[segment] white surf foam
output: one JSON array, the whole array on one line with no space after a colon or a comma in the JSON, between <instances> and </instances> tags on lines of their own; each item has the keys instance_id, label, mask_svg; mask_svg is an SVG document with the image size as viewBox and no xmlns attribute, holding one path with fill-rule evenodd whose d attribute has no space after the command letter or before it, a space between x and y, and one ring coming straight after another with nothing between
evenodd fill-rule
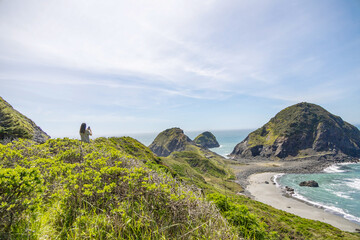
<instances>
[{"instance_id":1,"label":"white surf foam","mask_svg":"<svg viewBox=\"0 0 360 240\"><path fill-rule=\"evenodd\" d=\"M330 206L310 200L303 196L299 194L295 191L295 194L293 194L293 197L305 202L309 203L314 206L320 208L324 209L324 211L329 212L335 215L341 216L348 220L349 220L358 224L360 224L360 218L352 215L346 212L342 209L334 206Z\"/></svg>"},{"instance_id":2,"label":"white surf foam","mask_svg":"<svg viewBox=\"0 0 360 240\"><path fill-rule=\"evenodd\" d=\"M278 179L282 176L286 174L282 173L281 174L277 174L273 176L273 181L275 182L276 186L276 187L281 188L281 186L278 181Z\"/></svg>"},{"instance_id":3,"label":"white surf foam","mask_svg":"<svg viewBox=\"0 0 360 240\"><path fill-rule=\"evenodd\" d=\"M333 191L333 193L339 197L347 199L353 200L353 198L345 193L343 192L337 192Z\"/></svg>"},{"instance_id":4,"label":"white surf foam","mask_svg":"<svg viewBox=\"0 0 360 240\"><path fill-rule=\"evenodd\" d=\"M341 165L335 164L336 165L332 165L324 169L323 171L327 173L338 173L347 172L344 170L339 169L341 168Z\"/></svg>"},{"instance_id":5,"label":"white surf foam","mask_svg":"<svg viewBox=\"0 0 360 240\"><path fill-rule=\"evenodd\" d=\"M346 182L346 185L350 187L351 188L355 189L360 190L360 179L358 178L354 178L352 179L348 178L343 180L347 181Z\"/></svg>"},{"instance_id":6,"label":"white surf foam","mask_svg":"<svg viewBox=\"0 0 360 240\"><path fill-rule=\"evenodd\" d=\"M348 162L344 162L346 163L338 163L330 166L324 169L323 171L327 173L337 173L348 172L347 170L339 169L343 166L355 164L357 163Z\"/></svg>"}]
</instances>

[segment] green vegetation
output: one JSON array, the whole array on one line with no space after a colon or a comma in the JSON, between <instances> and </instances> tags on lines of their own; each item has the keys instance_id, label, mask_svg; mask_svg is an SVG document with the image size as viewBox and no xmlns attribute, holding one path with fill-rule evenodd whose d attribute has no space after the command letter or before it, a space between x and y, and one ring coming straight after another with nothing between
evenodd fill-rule
<instances>
[{"instance_id":1,"label":"green vegetation","mask_svg":"<svg viewBox=\"0 0 360 240\"><path fill-rule=\"evenodd\" d=\"M0 239L176 239L232 239L236 237L215 206L202 197L198 192L174 179L164 165L143 145L131 138L100 138L87 145L76 140L64 139L49 140L43 144L37 144L32 141L23 139L4 145L0 145Z\"/></svg>"},{"instance_id":2,"label":"green vegetation","mask_svg":"<svg viewBox=\"0 0 360 240\"><path fill-rule=\"evenodd\" d=\"M50 137L47 135L28 118L16 110L8 103L2 98L0 96L0 140L4 140L18 138L26 138L30 139L34 138L37 133L36 140L42 139L46 140Z\"/></svg>"},{"instance_id":3,"label":"green vegetation","mask_svg":"<svg viewBox=\"0 0 360 240\"><path fill-rule=\"evenodd\" d=\"M204 157L206 154L201 155L201 150L194 148L191 151L175 152L166 158L161 158L163 162L173 169L178 175L178 176L189 184L194 184L203 190L209 200L215 203L218 208L237 234L247 239L346 239L360 239L360 235L355 233L350 233L344 232L328 224L317 221L305 219L289 213L279 210L267 205L244 196L235 194L242 190L241 187L231 180L233 176L228 166L231 162L224 162L221 157L214 155L208 155L209 159ZM191 166L191 162L196 162L196 165ZM222 161L226 165L221 165Z\"/></svg>"},{"instance_id":4,"label":"green vegetation","mask_svg":"<svg viewBox=\"0 0 360 240\"><path fill-rule=\"evenodd\" d=\"M273 145L278 137L280 136L278 135L276 135L275 131L272 131L273 127L271 126L275 125L271 122L269 122L269 123L249 134L249 145L253 147L253 146L264 145Z\"/></svg>"},{"instance_id":5,"label":"green vegetation","mask_svg":"<svg viewBox=\"0 0 360 240\"><path fill-rule=\"evenodd\" d=\"M327 239L331 240L354 239L360 239L360 233L350 233L342 231L328 224L321 222L302 218L287 212L276 209L270 206L257 201L255 201L244 196L234 195L229 195L227 198L227 204L238 206L238 207L245 206L251 214L261 221L263 225L255 225L252 227L261 232L262 226L264 226L270 237L274 239ZM236 214L237 210L233 213ZM255 239L261 239L260 237Z\"/></svg>"},{"instance_id":6,"label":"green vegetation","mask_svg":"<svg viewBox=\"0 0 360 240\"><path fill-rule=\"evenodd\" d=\"M208 150L205 150L193 145L189 145L183 152L175 152L165 158L161 158L161 161L172 169L177 175L177 176L185 181L189 184L194 184L200 188L206 193L217 192L225 193L226 191L239 192L243 190L240 185L234 182L235 177L231 169L227 167L222 157Z\"/></svg>"},{"instance_id":7,"label":"green vegetation","mask_svg":"<svg viewBox=\"0 0 360 240\"><path fill-rule=\"evenodd\" d=\"M240 156L245 157L254 157L258 156L272 158L297 158L301 152L312 150L311 155L325 155L344 154L353 157L360 157L360 133L359 129L344 121L341 118L330 113L318 105L303 102L286 108L281 111L267 123L262 127L254 131L242 142L237 145L232 153L234 157Z\"/></svg>"},{"instance_id":8,"label":"green vegetation","mask_svg":"<svg viewBox=\"0 0 360 240\"><path fill-rule=\"evenodd\" d=\"M303 102L286 108L281 111L265 125L250 134L250 138L249 140L252 146L261 145L272 145L278 137L292 137L301 134L314 133L319 125L333 126L338 128L342 127L348 131L351 136L356 134L350 134L354 128L353 126L348 123L343 121L341 118L330 113L323 108L317 105Z\"/></svg>"},{"instance_id":9,"label":"green vegetation","mask_svg":"<svg viewBox=\"0 0 360 240\"><path fill-rule=\"evenodd\" d=\"M88 144L69 139L52 139L43 144L38 144L30 140L22 139L0 146L0 239L237 239L241 238L250 239L360 239L359 234L347 233L321 222L304 219L237 194L242 188L233 181L234 176L224 159L216 154L193 145L189 145L181 152L173 152L170 156L162 158L157 157L146 147L131 137L121 138L99 138Z\"/></svg>"}]
</instances>

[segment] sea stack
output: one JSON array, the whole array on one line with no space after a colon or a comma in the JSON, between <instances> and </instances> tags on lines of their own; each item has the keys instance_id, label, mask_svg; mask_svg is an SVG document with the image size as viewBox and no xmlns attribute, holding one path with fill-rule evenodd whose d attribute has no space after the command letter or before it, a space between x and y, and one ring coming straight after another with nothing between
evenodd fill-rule
<instances>
[{"instance_id":1,"label":"sea stack","mask_svg":"<svg viewBox=\"0 0 360 240\"><path fill-rule=\"evenodd\" d=\"M353 157L360 157L360 132L358 128L344 121L338 116L333 115L320 106L309 103L303 102L286 108L281 111L267 123L262 127L249 134L242 142L236 145L231 155L234 158L249 158L253 157L274 158L300 157L310 155L316 155L314 156L344 154Z\"/></svg>"},{"instance_id":2,"label":"sea stack","mask_svg":"<svg viewBox=\"0 0 360 240\"><path fill-rule=\"evenodd\" d=\"M218 147L220 146L216 138L211 132L207 131L206 131L197 136L194 140L195 144L197 144L203 147L208 148L213 148Z\"/></svg>"},{"instance_id":3,"label":"sea stack","mask_svg":"<svg viewBox=\"0 0 360 240\"><path fill-rule=\"evenodd\" d=\"M39 143L43 143L51 137L48 135L38 126L30 119L25 116L16 110L7 102L0 96L0 141L5 139L12 140L18 138L24 138L31 139Z\"/></svg>"},{"instance_id":4,"label":"sea stack","mask_svg":"<svg viewBox=\"0 0 360 240\"><path fill-rule=\"evenodd\" d=\"M177 151L184 151L186 146L189 144L194 145L194 144L190 138L184 134L183 130L179 128L172 128L164 131L158 134L158 135L149 147L152 151L154 153L159 156L165 157L169 156L172 152Z\"/></svg>"}]
</instances>

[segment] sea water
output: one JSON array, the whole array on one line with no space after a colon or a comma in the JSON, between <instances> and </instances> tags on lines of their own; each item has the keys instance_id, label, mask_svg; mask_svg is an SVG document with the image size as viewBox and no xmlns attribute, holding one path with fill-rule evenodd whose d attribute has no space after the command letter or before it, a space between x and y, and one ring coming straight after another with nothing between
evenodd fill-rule
<instances>
[{"instance_id":1,"label":"sea water","mask_svg":"<svg viewBox=\"0 0 360 240\"><path fill-rule=\"evenodd\" d=\"M211 151L215 152L220 155L226 157L231 153L236 145L246 138L247 135L255 129L242 129L240 130L213 130L209 132L213 133L219 143L220 147L216 148L211 148ZM150 145L157 135L159 133L145 133L143 134L131 134L130 136L136 139L148 147ZM185 133L192 141L195 137L205 131L185 131Z\"/></svg>"},{"instance_id":2,"label":"sea water","mask_svg":"<svg viewBox=\"0 0 360 240\"><path fill-rule=\"evenodd\" d=\"M324 208L325 210L334 214L342 216L347 219L359 224L360 224L360 163L346 163L340 164L333 165L325 169L322 173L310 174L287 174L279 176L275 179L281 187L288 186L294 189L295 191L294 197L309 203L315 206ZM303 187L299 186L299 182L313 180L319 183L319 187Z\"/></svg>"}]
</instances>

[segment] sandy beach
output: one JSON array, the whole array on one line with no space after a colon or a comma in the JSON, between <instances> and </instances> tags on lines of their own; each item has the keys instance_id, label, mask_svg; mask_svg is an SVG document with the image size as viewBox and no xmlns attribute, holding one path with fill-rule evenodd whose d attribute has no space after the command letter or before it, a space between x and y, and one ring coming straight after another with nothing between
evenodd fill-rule
<instances>
[{"instance_id":1,"label":"sandy beach","mask_svg":"<svg viewBox=\"0 0 360 240\"><path fill-rule=\"evenodd\" d=\"M256 200L264 203L276 208L299 216L304 218L321 221L332 225L333 226L345 231L354 232L358 229L360 229L360 225L352 222L340 216L335 215L325 211L322 209L312 206L300 201L290 197L286 197L282 195L282 190L272 183L271 178L278 173L270 172L265 173L259 173L250 175L248 179L248 184L246 189L249 194ZM270 182L266 185L265 181Z\"/></svg>"}]
</instances>

